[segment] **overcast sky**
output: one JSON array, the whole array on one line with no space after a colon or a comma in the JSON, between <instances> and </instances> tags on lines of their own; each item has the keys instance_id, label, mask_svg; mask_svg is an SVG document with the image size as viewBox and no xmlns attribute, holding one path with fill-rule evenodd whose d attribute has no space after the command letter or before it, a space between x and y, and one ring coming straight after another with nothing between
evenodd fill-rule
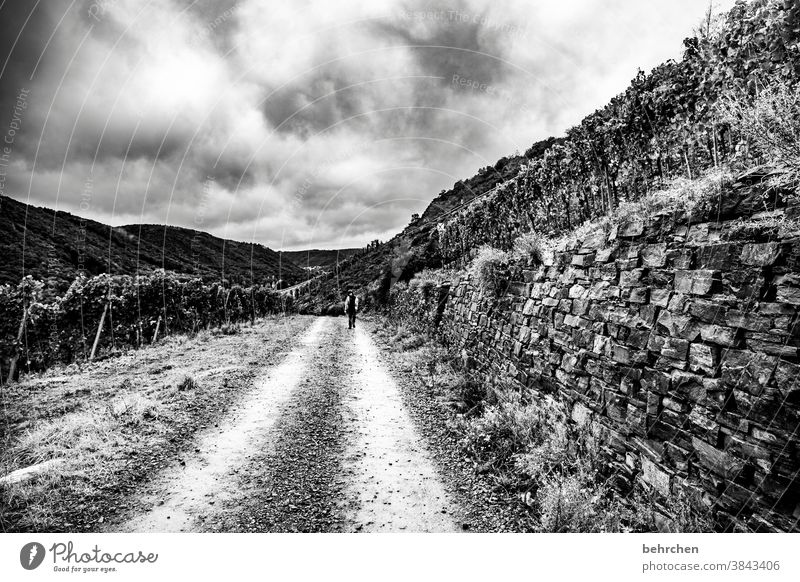
<instances>
[{"instance_id":1,"label":"overcast sky","mask_svg":"<svg viewBox=\"0 0 800 582\"><path fill-rule=\"evenodd\" d=\"M635 73L681 55L682 41L698 25L708 5L704 0L549 0L428 2L295 0L0 0L0 153L6 157L0 192L30 203L64 210L115 225L143 222L199 228L220 236L286 249L359 247L376 237L385 240L402 228L413 212L422 212L439 191L516 151L523 152L535 141L563 132L623 90ZM734 0L716 1L718 8L728 8Z\"/></svg>"}]
</instances>

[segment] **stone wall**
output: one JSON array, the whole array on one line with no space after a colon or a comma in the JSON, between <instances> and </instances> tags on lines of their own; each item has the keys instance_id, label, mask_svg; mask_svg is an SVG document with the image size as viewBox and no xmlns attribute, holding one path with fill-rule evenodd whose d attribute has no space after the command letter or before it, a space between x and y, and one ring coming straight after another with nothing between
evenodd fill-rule
<instances>
[{"instance_id":1,"label":"stone wall","mask_svg":"<svg viewBox=\"0 0 800 582\"><path fill-rule=\"evenodd\" d=\"M606 232L599 230L584 240L563 245L544 266L513 269L503 292L478 290L469 277L453 282L442 324L443 333L462 349L479 372L489 378L513 382L561 401L570 408L574 422L592 422L600 433L620 483L630 485L639 479L660 495L669 496L681 489L700 506L714 510L722 529L734 531L797 531L800 514L800 441L798 437L800 411L798 307L800 303L800 239L774 239L775 229L743 228L738 219L752 210L726 213L730 220L694 223L690 216L666 214L634 220Z\"/></svg>"}]
</instances>

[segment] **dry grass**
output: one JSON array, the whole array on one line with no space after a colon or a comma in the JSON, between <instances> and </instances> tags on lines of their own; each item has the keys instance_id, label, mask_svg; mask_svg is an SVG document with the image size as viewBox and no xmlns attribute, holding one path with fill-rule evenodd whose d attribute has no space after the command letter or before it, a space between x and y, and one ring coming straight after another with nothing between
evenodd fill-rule
<instances>
[{"instance_id":1,"label":"dry grass","mask_svg":"<svg viewBox=\"0 0 800 582\"><path fill-rule=\"evenodd\" d=\"M538 266L545 262L548 256L552 253L551 242L548 238L537 232L530 232L522 235L515 241L511 253L512 259L521 263L533 266Z\"/></svg>"},{"instance_id":2,"label":"dry grass","mask_svg":"<svg viewBox=\"0 0 800 582\"><path fill-rule=\"evenodd\" d=\"M536 266L540 264L551 264L554 252L579 246L583 241L599 233L609 235L613 227L663 213L696 213L709 212L716 208L726 187L733 182L733 177L728 169L721 168L711 170L697 179L675 178L665 188L651 193L635 201L622 201L612 213L583 223L569 232L557 237L549 238L537 232L526 233L515 241L512 253L504 256L522 264ZM480 268L488 272L488 267L481 266ZM485 263L490 262L488 253Z\"/></svg>"},{"instance_id":3,"label":"dry grass","mask_svg":"<svg viewBox=\"0 0 800 582\"><path fill-rule=\"evenodd\" d=\"M771 180L773 185L782 189L788 189L794 192L794 202L800 201L800 86L791 87L781 83L777 83L764 89L754 98L744 94L730 94L722 97L717 107L720 118L725 122L772 165L783 171Z\"/></svg>"},{"instance_id":4,"label":"dry grass","mask_svg":"<svg viewBox=\"0 0 800 582\"><path fill-rule=\"evenodd\" d=\"M768 241L784 240L800 236L800 220L796 217L788 217L782 209L769 212L765 212L746 218L741 218L730 224L722 234L724 238L731 240L744 238Z\"/></svg>"},{"instance_id":5,"label":"dry grass","mask_svg":"<svg viewBox=\"0 0 800 582\"><path fill-rule=\"evenodd\" d=\"M511 257L508 253L494 248L485 244L478 251L469 268L469 272L473 277L474 282L484 290L496 290L499 284L497 273L498 268L508 263Z\"/></svg>"},{"instance_id":6,"label":"dry grass","mask_svg":"<svg viewBox=\"0 0 800 582\"><path fill-rule=\"evenodd\" d=\"M173 459L203 425L220 416L262 366L269 366L308 325L301 317L264 322L264 329L248 328L246 333L222 337L203 331L194 338L167 338L163 343L89 365L50 370L43 376L5 387L2 397L6 425L0 425L0 475L53 459L63 459L63 464L28 481L0 488L0 531L92 531L100 519L110 520L118 512L128 492ZM224 374L208 374L215 370L226 370ZM245 362L259 365L242 366Z\"/></svg>"}]
</instances>

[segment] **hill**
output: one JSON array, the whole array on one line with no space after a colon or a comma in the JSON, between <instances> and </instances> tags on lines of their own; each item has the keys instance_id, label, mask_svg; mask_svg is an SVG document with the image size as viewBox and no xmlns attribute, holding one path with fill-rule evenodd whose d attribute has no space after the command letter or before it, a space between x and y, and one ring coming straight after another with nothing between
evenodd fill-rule
<instances>
[{"instance_id":1,"label":"hill","mask_svg":"<svg viewBox=\"0 0 800 582\"><path fill-rule=\"evenodd\" d=\"M302 268L314 268L319 267L326 269L334 266L348 257L352 256L361 251L361 249L351 248L352 249L328 250L315 249L298 251L279 251L279 254L298 266Z\"/></svg>"},{"instance_id":2,"label":"hill","mask_svg":"<svg viewBox=\"0 0 800 582\"><path fill-rule=\"evenodd\" d=\"M124 274L149 273L159 269L197 276L206 280L219 280L223 277L235 283L262 283L276 279L292 283L302 280L305 275L302 269L276 252L262 245L222 239L207 233L179 227L154 225L132 225L114 227L65 212L29 205L7 197L0 197L0 253L4 259L0 267L0 284L17 284L24 273L46 282L50 288L62 292L81 270L92 276L103 273Z\"/></svg>"},{"instance_id":3,"label":"hill","mask_svg":"<svg viewBox=\"0 0 800 582\"><path fill-rule=\"evenodd\" d=\"M640 72L625 90L565 133L564 137L545 140L533 145L523 156L516 155L502 159L436 197L422 215L413 217L409 225L390 241L357 257L318 287L303 305L309 311L321 311L338 299L342 288L355 287L368 299L383 300L392 281L408 280L421 269L465 264L482 244L508 251L521 235L535 230L551 237L569 231L592 219L611 215L678 178L692 178L725 164L737 171L759 163L764 153L758 151L724 119L720 111L730 101L748 102L769 86L794 87L800 79L800 4L779 0L740 2L684 42L684 55L680 61L667 61L648 73Z\"/></svg>"}]
</instances>

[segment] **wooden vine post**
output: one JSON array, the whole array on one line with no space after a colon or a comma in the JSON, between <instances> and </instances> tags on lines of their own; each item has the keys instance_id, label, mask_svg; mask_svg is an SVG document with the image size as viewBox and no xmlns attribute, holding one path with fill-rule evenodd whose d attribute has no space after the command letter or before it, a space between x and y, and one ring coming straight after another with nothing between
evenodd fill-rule
<instances>
[{"instance_id":1,"label":"wooden vine post","mask_svg":"<svg viewBox=\"0 0 800 582\"><path fill-rule=\"evenodd\" d=\"M24 307L23 314L19 327L16 341L17 347L21 343L25 328L28 315L28 307ZM19 350L18 348L10 363L9 374L8 373L7 384L13 382L19 356Z\"/></svg>"},{"instance_id":2,"label":"wooden vine post","mask_svg":"<svg viewBox=\"0 0 800 582\"><path fill-rule=\"evenodd\" d=\"M89 359L90 361L94 359L101 335L105 320L108 310L109 306L109 302L107 302L104 307L93 344L90 355Z\"/></svg>"},{"instance_id":3,"label":"wooden vine post","mask_svg":"<svg viewBox=\"0 0 800 582\"><path fill-rule=\"evenodd\" d=\"M155 344L155 343L157 339L161 323L162 318L159 314L156 327L151 344Z\"/></svg>"}]
</instances>

